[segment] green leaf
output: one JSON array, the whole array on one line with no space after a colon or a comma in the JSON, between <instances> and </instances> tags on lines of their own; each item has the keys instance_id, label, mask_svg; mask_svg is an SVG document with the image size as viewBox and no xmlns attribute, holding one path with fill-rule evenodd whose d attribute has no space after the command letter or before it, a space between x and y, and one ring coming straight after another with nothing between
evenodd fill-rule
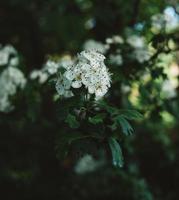
<instances>
[{"instance_id":1,"label":"green leaf","mask_svg":"<svg viewBox=\"0 0 179 200\"><path fill-rule=\"evenodd\" d=\"M103 121L106 115L104 114L106 113L102 113L98 114L93 117L89 117L89 122L93 124L96 124L103 123Z\"/></svg>"},{"instance_id":2,"label":"green leaf","mask_svg":"<svg viewBox=\"0 0 179 200\"><path fill-rule=\"evenodd\" d=\"M66 119L65 122L68 123L71 128L78 128L80 125L75 116L70 114L68 114Z\"/></svg>"},{"instance_id":3,"label":"green leaf","mask_svg":"<svg viewBox=\"0 0 179 200\"><path fill-rule=\"evenodd\" d=\"M117 123L121 126L122 130L122 132L126 135L131 135L133 132L133 128L132 127L126 119L121 115L122 116L118 115L120 116L115 117L115 123Z\"/></svg>"},{"instance_id":4,"label":"green leaf","mask_svg":"<svg viewBox=\"0 0 179 200\"><path fill-rule=\"evenodd\" d=\"M100 101L99 104L100 107L104 109L109 113L112 115L117 114L118 113L118 109L114 107L109 105L104 101Z\"/></svg>"},{"instance_id":5,"label":"green leaf","mask_svg":"<svg viewBox=\"0 0 179 200\"><path fill-rule=\"evenodd\" d=\"M119 112L119 114L123 116L127 119L132 120L139 120L143 118L142 113L141 115L138 111L134 110L129 110L121 109Z\"/></svg>"},{"instance_id":6,"label":"green leaf","mask_svg":"<svg viewBox=\"0 0 179 200\"><path fill-rule=\"evenodd\" d=\"M119 144L115 138L114 137L110 137L108 140L112 155L113 166L114 165L116 167L122 167L124 162L123 161L123 157L120 145Z\"/></svg>"}]
</instances>

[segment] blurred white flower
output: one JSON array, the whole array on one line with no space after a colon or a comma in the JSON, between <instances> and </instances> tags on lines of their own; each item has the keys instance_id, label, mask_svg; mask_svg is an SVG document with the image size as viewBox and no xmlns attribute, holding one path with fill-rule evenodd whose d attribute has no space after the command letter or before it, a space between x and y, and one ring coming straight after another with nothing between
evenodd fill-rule
<instances>
[{"instance_id":1,"label":"blurred white flower","mask_svg":"<svg viewBox=\"0 0 179 200\"><path fill-rule=\"evenodd\" d=\"M143 48L145 46L145 42L144 37L141 37L136 35L132 35L127 38L127 43L129 44L134 48Z\"/></svg>"},{"instance_id":2,"label":"blurred white flower","mask_svg":"<svg viewBox=\"0 0 179 200\"><path fill-rule=\"evenodd\" d=\"M110 38L106 38L106 43L110 45L111 44L123 44L124 42L123 38L122 37L118 35L115 35Z\"/></svg>"},{"instance_id":3,"label":"blurred white flower","mask_svg":"<svg viewBox=\"0 0 179 200\"><path fill-rule=\"evenodd\" d=\"M162 84L161 92L164 97L168 99L173 98L177 96L176 87L171 80L167 79L169 80L165 80Z\"/></svg>"},{"instance_id":4,"label":"blurred white flower","mask_svg":"<svg viewBox=\"0 0 179 200\"><path fill-rule=\"evenodd\" d=\"M92 39L90 39L86 41L83 46L84 50L88 50L86 51L91 50L95 50L103 54L105 54L108 49L108 46L100 42L96 41Z\"/></svg>"},{"instance_id":5,"label":"blurred white flower","mask_svg":"<svg viewBox=\"0 0 179 200\"><path fill-rule=\"evenodd\" d=\"M112 54L109 56L109 60L111 64L114 64L119 66L122 65L123 61L122 56L119 54L116 55Z\"/></svg>"},{"instance_id":6,"label":"blurred white flower","mask_svg":"<svg viewBox=\"0 0 179 200\"><path fill-rule=\"evenodd\" d=\"M151 17L152 31L155 32L160 32L164 27L166 22L165 21L164 15L159 13L160 14L156 14Z\"/></svg>"},{"instance_id":7,"label":"blurred white flower","mask_svg":"<svg viewBox=\"0 0 179 200\"><path fill-rule=\"evenodd\" d=\"M127 94L131 91L131 87L128 85L123 84L122 83L121 88L122 93L126 95Z\"/></svg>"},{"instance_id":8,"label":"blurred white flower","mask_svg":"<svg viewBox=\"0 0 179 200\"><path fill-rule=\"evenodd\" d=\"M0 66L5 65L7 65L9 63L9 59L11 55L13 56L10 60L10 65L16 66L17 64L18 66L19 60L17 56L17 52L13 46L9 45L7 45L3 47L0 44Z\"/></svg>"},{"instance_id":9,"label":"blurred white flower","mask_svg":"<svg viewBox=\"0 0 179 200\"><path fill-rule=\"evenodd\" d=\"M12 66L17 66L19 63L19 58L18 57L14 57L10 59L9 65Z\"/></svg>"},{"instance_id":10,"label":"blurred white flower","mask_svg":"<svg viewBox=\"0 0 179 200\"><path fill-rule=\"evenodd\" d=\"M140 49L135 49L133 53L134 53L134 57L141 63L142 63L149 60L151 56L149 51L148 50L144 48L145 49L140 48L142 49L138 48Z\"/></svg>"},{"instance_id":11,"label":"blurred white flower","mask_svg":"<svg viewBox=\"0 0 179 200\"><path fill-rule=\"evenodd\" d=\"M6 45L3 50L8 54L11 55L9 54L16 55L17 53L17 52L15 48L11 45Z\"/></svg>"},{"instance_id":12,"label":"blurred white flower","mask_svg":"<svg viewBox=\"0 0 179 200\"><path fill-rule=\"evenodd\" d=\"M173 7L167 7L164 11L163 13L159 13L152 16L151 19L151 28L154 33L157 33L163 30L166 30L168 32L172 31L178 28L179 28L179 16L175 11Z\"/></svg>"},{"instance_id":13,"label":"blurred white flower","mask_svg":"<svg viewBox=\"0 0 179 200\"><path fill-rule=\"evenodd\" d=\"M74 168L74 171L78 174L83 174L95 171L96 170L101 166L102 166L104 162L95 160L91 155L87 154L85 155L80 159L78 161Z\"/></svg>"},{"instance_id":14,"label":"blurred white flower","mask_svg":"<svg viewBox=\"0 0 179 200\"><path fill-rule=\"evenodd\" d=\"M151 56L151 54L150 53L144 37L141 37L136 35L132 35L127 38L127 42L132 48L133 46L133 54L132 56L140 63L142 63L149 60Z\"/></svg>"},{"instance_id":15,"label":"blurred white flower","mask_svg":"<svg viewBox=\"0 0 179 200\"><path fill-rule=\"evenodd\" d=\"M89 29L93 29L94 28L96 24L96 20L93 18L91 18L87 20L85 24L85 28L89 30Z\"/></svg>"},{"instance_id":16,"label":"blurred white flower","mask_svg":"<svg viewBox=\"0 0 179 200\"><path fill-rule=\"evenodd\" d=\"M47 60L47 61L42 68L43 69L37 69L33 70L30 74L30 79L33 80L37 79L40 84L44 84L49 78L51 76L57 73L60 68L62 68L66 69L72 65L73 63L73 61L71 57L67 55L64 56L57 61L49 60Z\"/></svg>"},{"instance_id":17,"label":"blurred white flower","mask_svg":"<svg viewBox=\"0 0 179 200\"><path fill-rule=\"evenodd\" d=\"M12 105L11 104L11 103L8 98L8 95L2 95L4 96L0 96L0 112L8 113L9 112L13 110L14 106Z\"/></svg>"},{"instance_id":18,"label":"blurred white flower","mask_svg":"<svg viewBox=\"0 0 179 200\"><path fill-rule=\"evenodd\" d=\"M44 67L44 71L46 71L50 74L52 75L53 74L57 73L58 67L59 69L59 64L58 63L51 60L48 60L45 65Z\"/></svg>"},{"instance_id":19,"label":"blurred white flower","mask_svg":"<svg viewBox=\"0 0 179 200\"><path fill-rule=\"evenodd\" d=\"M45 72L42 70L33 70L30 74L30 79L33 80L37 79L40 84L42 84L46 82L49 77L49 75Z\"/></svg>"},{"instance_id":20,"label":"blurred white flower","mask_svg":"<svg viewBox=\"0 0 179 200\"><path fill-rule=\"evenodd\" d=\"M0 66L3 65L9 64L8 63L9 56L5 51L1 50L0 50Z\"/></svg>"},{"instance_id":21,"label":"blurred white flower","mask_svg":"<svg viewBox=\"0 0 179 200\"><path fill-rule=\"evenodd\" d=\"M3 112L9 112L12 108L13 107L10 102L9 97L15 94L18 88L22 89L25 87L26 83L26 78L25 78L23 73L18 69L14 67L9 66L1 73L0 78L0 89L1 87L0 94L0 111Z\"/></svg>"}]
</instances>

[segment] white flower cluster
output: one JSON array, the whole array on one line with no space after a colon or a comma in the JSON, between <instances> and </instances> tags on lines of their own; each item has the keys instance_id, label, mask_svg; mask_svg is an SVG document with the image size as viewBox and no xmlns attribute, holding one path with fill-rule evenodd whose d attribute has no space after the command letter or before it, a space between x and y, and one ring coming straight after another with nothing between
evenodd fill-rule
<instances>
[{"instance_id":1,"label":"white flower cluster","mask_svg":"<svg viewBox=\"0 0 179 200\"><path fill-rule=\"evenodd\" d=\"M138 62L142 63L149 60L151 56L147 46L145 42L145 41L144 37L140 37L136 35L132 35L127 38L127 43L134 49L133 53L133 57L137 59L138 61Z\"/></svg>"},{"instance_id":2,"label":"white flower cluster","mask_svg":"<svg viewBox=\"0 0 179 200\"><path fill-rule=\"evenodd\" d=\"M179 28L179 15L175 12L174 8L170 7L167 7L164 11L163 13L159 13L152 16L151 19L152 23L151 21L151 25L152 27L151 28L154 33L157 33L163 30L166 30L164 31L169 32L175 30Z\"/></svg>"},{"instance_id":3,"label":"white flower cluster","mask_svg":"<svg viewBox=\"0 0 179 200\"><path fill-rule=\"evenodd\" d=\"M22 89L24 88L26 84L26 80L23 73L18 69L14 67L10 66L9 66L1 73L0 78L0 111L3 112L8 112L12 110L13 108L13 104L12 106L9 98L14 95L17 91L18 88Z\"/></svg>"},{"instance_id":4,"label":"white flower cluster","mask_svg":"<svg viewBox=\"0 0 179 200\"><path fill-rule=\"evenodd\" d=\"M42 68L43 69L37 69L33 70L30 74L30 79L33 80L38 80L39 83L42 84L46 82L50 76L56 74L60 67L61 68L65 68L65 67L73 64L73 61L71 57L67 55L65 56L64 56L60 59L57 61L48 60Z\"/></svg>"},{"instance_id":5,"label":"white flower cluster","mask_svg":"<svg viewBox=\"0 0 179 200\"><path fill-rule=\"evenodd\" d=\"M65 72L62 75L61 72L57 80L56 87L57 91L60 95L65 96L66 92L68 97L72 93L70 89L75 88L80 88L83 86L86 88L89 94L94 94L96 100L101 98L102 97L107 93L108 89L110 86L110 75L107 68L104 63L104 61L105 57L101 54L96 51L92 50L88 50L90 51L82 51L77 57L77 61L72 65L67 67Z\"/></svg>"},{"instance_id":6,"label":"white flower cluster","mask_svg":"<svg viewBox=\"0 0 179 200\"><path fill-rule=\"evenodd\" d=\"M19 61L18 57L17 56L17 52L14 48L13 46L9 45L7 45L3 47L0 44L0 66L9 65L9 63L12 67L12 65L14 66L18 65ZM10 57L11 55L11 59Z\"/></svg>"}]
</instances>

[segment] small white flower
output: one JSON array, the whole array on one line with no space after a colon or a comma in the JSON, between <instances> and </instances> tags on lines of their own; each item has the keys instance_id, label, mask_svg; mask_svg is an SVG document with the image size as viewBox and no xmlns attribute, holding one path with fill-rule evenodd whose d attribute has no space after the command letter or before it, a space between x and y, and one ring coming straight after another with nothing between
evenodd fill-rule
<instances>
[{"instance_id":1,"label":"small white flower","mask_svg":"<svg viewBox=\"0 0 179 200\"><path fill-rule=\"evenodd\" d=\"M127 38L127 43L129 44L134 48L143 48L145 46L145 42L143 37L140 37L136 35L132 35Z\"/></svg>"},{"instance_id":2,"label":"small white flower","mask_svg":"<svg viewBox=\"0 0 179 200\"><path fill-rule=\"evenodd\" d=\"M116 43L123 44L124 42L124 41L122 37L117 35L115 35L111 38L113 39L113 43L118 44Z\"/></svg>"},{"instance_id":3,"label":"small white flower","mask_svg":"<svg viewBox=\"0 0 179 200\"><path fill-rule=\"evenodd\" d=\"M136 35L131 35L131 36L127 38L127 42L132 48L133 46L133 52L132 57L133 57L140 63L142 63L149 60L151 56L150 51L149 53L149 49L144 38L145 37L140 37Z\"/></svg>"},{"instance_id":4,"label":"small white flower","mask_svg":"<svg viewBox=\"0 0 179 200\"><path fill-rule=\"evenodd\" d=\"M16 66L18 63L18 61L17 52L13 46L9 45L7 45L2 48L1 44L0 46L0 66L3 65L7 65L9 61L10 55L14 56L15 57L11 58L10 63L10 65Z\"/></svg>"},{"instance_id":5,"label":"small white flower","mask_svg":"<svg viewBox=\"0 0 179 200\"><path fill-rule=\"evenodd\" d=\"M10 64L9 62L10 66L17 66L19 63L19 58L18 57L14 57L10 59Z\"/></svg>"},{"instance_id":6,"label":"small white flower","mask_svg":"<svg viewBox=\"0 0 179 200\"><path fill-rule=\"evenodd\" d=\"M141 63L142 63L149 60L151 56L150 55L149 51L146 49L142 49L138 48L140 49L135 49L134 51L134 55L137 60Z\"/></svg>"},{"instance_id":7,"label":"small white flower","mask_svg":"<svg viewBox=\"0 0 179 200\"><path fill-rule=\"evenodd\" d=\"M80 159L79 160L76 165L75 164L74 171L78 174L83 174L91 172L96 170L105 163L103 162L105 161L100 160L102 161L98 161L94 159L91 155L87 154L85 155Z\"/></svg>"},{"instance_id":8,"label":"small white flower","mask_svg":"<svg viewBox=\"0 0 179 200\"><path fill-rule=\"evenodd\" d=\"M3 65L9 64L8 63L9 56L5 51L1 50L0 50L0 66Z\"/></svg>"},{"instance_id":9,"label":"small white flower","mask_svg":"<svg viewBox=\"0 0 179 200\"><path fill-rule=\"evenodd\" d=\"M110 45L111 44L123 44L124 42L123 38L122 37L118 35L115 35L110 38L106 38L106 43Z\"/></svg>"},{"instance_id":10,"label":"small white flower","mask_svg":"<svg viewBox=\"0 0 179 200\"><path fill-rule=\"evenodd\" d=\"M66 98L73 96L73 94L70 90L71 85L71 81L67 79L67 78L60 74L57 79L56 85L56 89L59 95L61 96L68 97Z\"/></svg>"},{"instance_id":11,"label":"small white flower","mask_svg":"<svg viewBox=\"0 0 179 200\"><path fill-rule=\"evenodd\" d=\"M47 73L41 70L33 70L30 74L30 79L33 80L37 79L40 84L43 84L44 83L48 80L49 76Z\"/></svg>"},{"instance_id":12,"label":"small white flower","mask_svg":"<svg viewBox=\"0 0 179 200\"><path fill-rule=\"evenodd\" d=\"M110 55L109 60L110 58L110 63L113 64L118 65L118 66L122 65L123 61L122 56L120 54L114 55L112 55L114 54Z\"/></svg>"},{"instance_id":13,"label":"small white flower","mask_svg":"<svg viewBox=\"0 0 179 200\"><path fill-rule=\"evenodd\" d=\"M44 67L44 70L48 72L48 73L52 75L56 73L57 73L58 67L59 69L59 64L53 61L49 60L48 60Z\"/></svg>"},{"instance_id":14,"label":"small white flower","mask_svg":"<svg viewBox=\"0 0 179 200\"><path fill-rule=\"evenodd\" d=\"M9 112L13 109L13 105L11 105L11 103L9 99L10 96L15 95L16 92L18 88L22 89L24 88L26 84L26 80L23 73L18 69L13 67L9 66L1 73L0 78L0 89L1 87L0 94L0 111L3 112Z\"/></svg>"}]
</instances>

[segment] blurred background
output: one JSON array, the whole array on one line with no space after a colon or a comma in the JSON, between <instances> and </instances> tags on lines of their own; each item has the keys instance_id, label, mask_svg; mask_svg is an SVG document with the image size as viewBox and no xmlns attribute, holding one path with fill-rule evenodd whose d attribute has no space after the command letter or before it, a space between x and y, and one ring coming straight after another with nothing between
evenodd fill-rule
<instances>
[{"instance_id":1,"label":"blurred background","mask_svg":"<svg viewBox=\"0 0 179 200\"><path fill-rule=\"evenodd\" d=\"M21 199L74 199L96 199L149 200L179 200L179 194L178 186L179 180L179 47L179 4L178 0L68 0L0 0L0 42L2 46L9 44L13 45L18 52L22 63L21 67L27 77L33 69L40 69L50 56L73 55L82 50L86 41L90 39L101 44L109 44L115 34L127 41L119 48L123 61L118 57L117 61L112 60L108 63L114 75L113 87L108 98L116 107L133 108L140 111L144 115L144 119L132 124L135 130L133 135L123 140L122 145L125 162L124 168L116 169L108 164L95 163L89 152L93 152L97 145L91 150L94 140L89 144L85 140L83 145L77 143L75 147L71 148L71 154L63 161L58 159L58 121L55 114L55 107L51 102L49 95L53 90L42 88L40 93L29 87L24 102L23 98L17 106L18 109L9 114L0 114L0 197L6 199L16 198ZM139 58L137 53L131 58L131 49L127 47L127 43L133 44L127 39L133 35L137 35L145 39L147 47L152 55L150 59L143 60L143 53ZM119 53L117 46L112 46L106 55L108 56ZM74 158L77 158L78 162L74 164ZM132 41L138 40L133 37Z\"/></svg>"}]
</instances>

